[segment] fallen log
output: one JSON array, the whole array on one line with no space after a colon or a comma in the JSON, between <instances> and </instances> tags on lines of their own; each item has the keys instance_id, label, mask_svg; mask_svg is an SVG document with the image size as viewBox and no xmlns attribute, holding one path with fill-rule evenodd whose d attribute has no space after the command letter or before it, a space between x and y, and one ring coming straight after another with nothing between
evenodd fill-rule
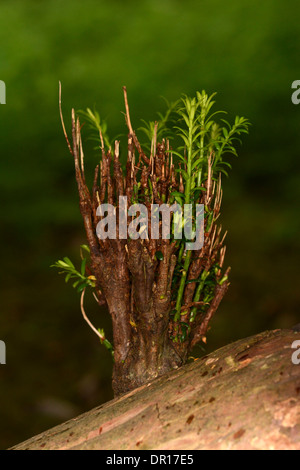
<instances>
[{"instance_id":1,"label":"fallen log","mask_svg":"<svg viewBox=\"0 0 300 470\"><path fill-rule=\"evenodd\" d=\"M219 450L300 450L300 366L292 363L292 344L300 338L300 332L296 329L268 331L233 343L143 386L69 421L13 447L16 450L60 450L91 449L120 450L194 450L198 449Z\"/></svg>"}]
</instances>

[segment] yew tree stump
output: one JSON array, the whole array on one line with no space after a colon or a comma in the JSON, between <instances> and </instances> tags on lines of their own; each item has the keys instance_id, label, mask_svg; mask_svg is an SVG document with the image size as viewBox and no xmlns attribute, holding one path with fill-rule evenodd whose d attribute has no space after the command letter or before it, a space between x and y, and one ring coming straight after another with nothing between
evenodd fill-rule
<instances>
[{"instance_id":1,"label":"yew tree stump","mask_svg":"<svg viewBox=\"0 0 300 470\"><path fill-rule=\"evenodd\" d=\"M133 391L96 408L91 411L17 445L13 449L57 450L61 449L150 450L194 450L198 449L219 450L300 450L300 365L292 364L292 343L300 338L300 332L296 330L281 330L269 331L235 342L191 363Z\"/></svg>"}]
</instances>

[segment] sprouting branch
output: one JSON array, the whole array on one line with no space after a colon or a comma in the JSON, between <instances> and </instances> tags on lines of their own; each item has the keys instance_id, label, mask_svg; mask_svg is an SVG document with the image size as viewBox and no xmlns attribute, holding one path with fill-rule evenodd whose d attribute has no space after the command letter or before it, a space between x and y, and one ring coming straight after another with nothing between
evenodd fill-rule
<instances>
[{"instance_id":1,"label":"sprouting branch","mask_svg":"<svg viewBox=\"0 0 300 470\"><path fill-rule=\"evenodd\" d=\"M224 168L230 166L225 159L226 154L238 155L233 143L243 133L247 133L249 122L244 118L237 118L232 126L226 121L216 122L215 117L219 113L212 113L213 95L209 96L203 91L192 98L185 96L168 110L165 116L161 115L162 121L150 122L144 130L149 139L147 146L143 147L132 126L126 87L123 87L126 123L128 130L126 167L122 169L120 141L111 142L106 133L106 124L96 111L79 112L97 135L98 152L100 149L100 164L96 166L91 193L86 183L81 123L72 109L72 147L69 141L63 119L61 104L61 83L59 89L59 108L63 130L69 150L73 156L80 203L89 249L89 261L84 261L84 272L79 273L80 306L83 317L104 344L111 349L102 330L97 330L88 319L84 309L85 287L92 287L94 296L99 305L106 304L113 324L114 352L115 360L113 386L116 394L122 393L184 363L194 346L201 341L205 341L210 322L229 286L229 269L224 268L226 248L224 244L227 231L224 235L219 220L221 212L222 192L221 173L227 174ZM161 209L162 204L171 205L176 202L183 210L185 204L191 204L192 210L188 220L183 219L181 226L182 232L188 222L197 238L203 238L203 247L193 251L186 243L190 241L184 231L182 239L176 239L174 226L175 214L171 213L171 231L165 240L161 214L158 219L158 237L152 237L152 225L151 208L154 203ZM147 211L145 218L147 226L136 225L138 237L128 237L128 229L134 218L129 216L126 223L127 235L120 237L121 229L124 235L124 225L118 212L120 196L127 196L127 208L135 204L143 204ZM115 238L100 237L97 228L104 218L97 210L100 204L110 203L116 209ZM204 207L204 219L200 228L197 224L197 205ZM177 118L176 125L166 122L171 114ZM168 129L171 140L163 137L162 129ZM178 136L184 144L177 147ZM76 275L70 266L64 269Z\"/></svg>"}]
</instances>

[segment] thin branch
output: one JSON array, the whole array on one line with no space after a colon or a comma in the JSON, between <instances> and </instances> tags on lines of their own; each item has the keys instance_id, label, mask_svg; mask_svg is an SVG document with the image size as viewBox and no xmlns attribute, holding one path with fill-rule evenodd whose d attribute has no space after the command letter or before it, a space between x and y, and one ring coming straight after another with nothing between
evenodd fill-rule
<instances>
[{"instance_id":1,"label":"thin branch","mask_svg":"<svg viewBox=\"0 0 300 470\"><path fill-rule=\"evenodd\" d=\"M65 126L62 112L61 99L61 83L59 80L59 105L60 117L63 130L66 141L70 152L73 156L73 151L70 143L68 137Z\"/></svg>"},{"instance_id":2,"label":"thin branch","mask_svg":"<svg viewBox=\"0 0 300 470\"><path fill-rule=\"evenodd\" d=\"M102 299L99 299L97 295L96 296L95 292L93 292L93 296L100 307L101 306L106 305L106 301L103 296Z\"/></svg>"},{"instance_id":3,"label":"thin branch","mask_svg":"<svg viewBox=\"0 0 300 470\"><path fill-rule=\"evenodd\" d=\"M126 121L129 131L130 134L133 135L133 129L131 123L129 109L128 101L127 92L126 86L123 86L124 96L125 105L126 113Z\"/></svg>"},{"instance_id":4,"label":"thin branch","mask_svg":"<svg viewBox=\"0 0 300 470\"><path fill-rule=\"evenodd\" d=\"M105 341L105 337L99 333L99 332L90 321L87 316L84 309L84 301L85 289L82 291L80 303L81 311L82 314L84 319L97 336L99 337L101 341Z\"/></svg>"}]
</instances>

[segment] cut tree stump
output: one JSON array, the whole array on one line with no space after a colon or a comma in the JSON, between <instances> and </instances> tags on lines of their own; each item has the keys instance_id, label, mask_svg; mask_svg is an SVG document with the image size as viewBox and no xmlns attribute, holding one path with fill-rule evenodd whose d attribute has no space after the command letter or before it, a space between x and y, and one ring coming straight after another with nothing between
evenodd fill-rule
<instances>
[{"instance_id":1,"label":"cut tree stump","mask_svg":"<svg viewBox=\"0 0 300 470\"><path fill-rule=\"evenodd\" d=\"M141 450L194 450L198 449L219 450L300 450L300 365L292 364L292 354L296 352L291 347L293 342L300 339L300 332L296 329L268 331L230 344L207 356L199 359L154 381L22 443L12 448L23 450L28 449L47 450L70 449Z\"/></svg>"}]
</instances>

